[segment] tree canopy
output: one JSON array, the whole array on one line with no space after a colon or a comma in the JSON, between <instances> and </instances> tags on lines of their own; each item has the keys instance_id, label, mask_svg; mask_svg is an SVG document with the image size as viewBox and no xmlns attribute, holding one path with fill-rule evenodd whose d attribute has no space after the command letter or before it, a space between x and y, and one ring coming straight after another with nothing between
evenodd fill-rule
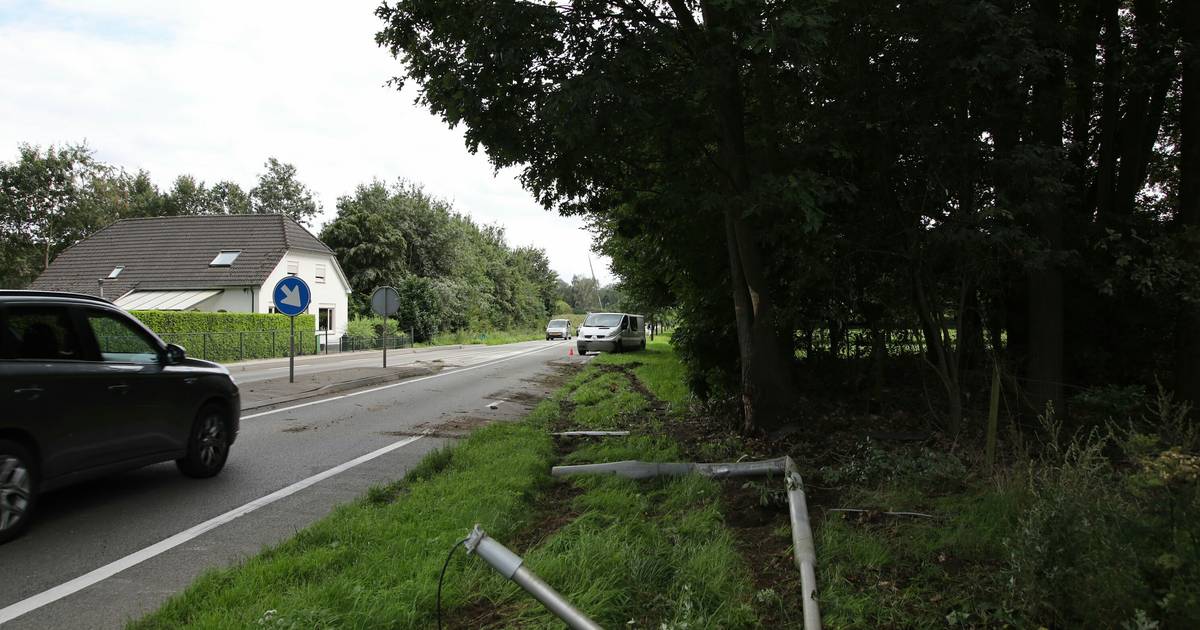
<instances>
[{"instance_id":1,"label":"tree canopy","mask_svg":"<svg viewBox=\"0 0 1200 630\"><path fill-rule=\"evenodd\" d=\"M497 167L520 167L524 184L549 209L586 216L595 226L630 299L653 308L677 308L676 345L689 364L697 392L738 398L746 428L768 430L805 415L800 401L809 367L829 375L827 359L846 358L852 330L864 331L875 365L892 354L888 339L916 331L922 365L940 385L944 426L957 431L972 389L991 362L1006 366L1027 409L1064 408L1067 391L1110 383L1151 382L1160 373L1186 397L1200 401L1200 225L1195 94L1197 3L1180 0L918 0L914 1L602 0L571 2L403 0L376 10L384 25L375 39L404 64L396 83L416 82L421 104L463 130L469 147L484 150ZM864 366L878 384L884 371Z\"/></svg>"},{"instance_id":2,"label":"tree canopy","mask_svg":"<svg viewBox=\"0 0 1200 630\"><path fill-rule=\"evenodd\" d=\"M477 225L468 217L454 211L449 203L429 196L419 186L403 181L388 185L378 180L359 186L354 193L338 200L338 216L322 230L321 239L335 251L354 289L356 311L366 315L370 293L379 286L394 286L402 296L400 318L403 328L412 330L419 341L443 331L508 329L540 326L554 310L558 280L543 250L532 248L511 248L506 242L501 228Z\"/></svg>"}]
</instances>

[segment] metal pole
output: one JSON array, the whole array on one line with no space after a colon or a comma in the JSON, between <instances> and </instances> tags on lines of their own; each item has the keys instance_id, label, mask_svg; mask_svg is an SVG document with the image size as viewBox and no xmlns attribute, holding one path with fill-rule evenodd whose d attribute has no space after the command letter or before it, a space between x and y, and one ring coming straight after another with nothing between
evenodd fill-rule
<instances>
[{"instance_id":1,"label":"metal pole","mask_svg":"<svg viewBox=\"0 0 1200 630\"><path fill-rule=\"evenodd\" d=\"M245 332L241 331L239 334L239 360L244 360L245 358L244 336Z\"/></svg>"},{"instance_id":2,"label":"metal pole","mask_svg":"<svg viewBox=\"0 0 1200 630\"><path fill-rule=\"evenodd\" d=\"M295 316L289 317L290 325L289 361L289 382L294 384L294 377L295 333Z\"/></svg>"},{"instance_id":3,"label":"metal pole","mask_svg":"<svg viewBox=\"0 0 1200 630\"><path fill-rule=\"evenodd\" d=\"M478 523L469 536L465 545L469 552L477 554L503 576L515 582L532 595L548 609L574 630L601 630L599 626L565 599L556 591L523 565L523 560L500 543L487 536Z\"/></svg>"}]
</instances>

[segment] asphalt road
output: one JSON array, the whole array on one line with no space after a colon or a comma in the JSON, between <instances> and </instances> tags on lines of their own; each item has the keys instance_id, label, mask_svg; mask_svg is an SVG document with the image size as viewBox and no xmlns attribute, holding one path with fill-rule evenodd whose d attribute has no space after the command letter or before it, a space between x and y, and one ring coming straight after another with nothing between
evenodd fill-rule
<instances>
[{"instance_id":1,"label":"asphalt road","mask_svg":"<svg viewBox=\"0 0 1200 630\"><path fill-rule=\"evenodd\" d=\"M494 358L506 352L512 352L546 342L542 341L511 344L499 346L472 345L393 350L388 351L388 366L412 365L423 362L442 361L449 365L467 365ZM296 358L295 371L296 376L356 368L377 367L382 366L382 351L361 351L341 354L315 355ZM240 384L253 383L288 376L288 359L271 359L231 364L227 366Z\"/></svg>"},{"instance_id":2,"label":"asphalt road","mask_svg":"<svg viewBox=\"0 0 1200 630\"><path fill-rule=\"evenodd\" d=\"M424 353L412 354L423 360L441 358L454 367L429 376L348 393L326 401L251 413L243 421L241 433L223 473L212 480L185 479L169 462L43 496L36 522L26 536L0 547L0 625L6 628L115 628L154 609L208 568L228 565L284 539L375 485L399 478L427 452L485 422L518 418L549 387L541 379L555 371L555 363L587 360L567 357L566 343L543 341L446 351L444 358Z\"/></svg>"}]
</instances>

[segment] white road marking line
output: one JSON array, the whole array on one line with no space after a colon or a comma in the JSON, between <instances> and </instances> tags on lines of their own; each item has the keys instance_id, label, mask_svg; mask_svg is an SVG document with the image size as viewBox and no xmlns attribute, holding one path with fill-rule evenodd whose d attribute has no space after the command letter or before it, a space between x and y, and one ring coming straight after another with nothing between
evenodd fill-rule
<instances>
[{"instance_id":1,"label":"white road marking line","mask_svg":"<svg viewBox=\"0 0 1200 630\"><path fill-rule=\"evenodd\" d=\"M305 479L234 509L64 583L0 609L0 625L73 594L167 551L259 508L270 504L356 466L408 445L426 436L418 435L393 443ZM388 385L242 417L248 419L324 403L489 366L548 349L540 347L493 361Z\"/></svg>"},{"instance_id":2,"label":"white road marking line","mask_svg":"<svg viewBox=\"0 0 1200 630\"><path fill-rule=\"evenodd\" d=\"M425 436L419 435L404 439L356 458L257 499L197 525L62 584L0 609L0 625L77 592L167 551L246 514L284 498L349 469L415 442Z\"/></svg>"},{"instance_id":3,"label":"white road marking line","mask_svg":"<svg viewBox=\"0 0 1200 630\"><path fill-rule=\"evenodd\" d=\"M399 382L374 388L356 391L348 394L340 395L300 404L243 416L242 421L267 415L325 403L411 384L440 377L486 367L507 361L526 355L550 349L555 346L537 348L501 358L497 360L470 366L445 370L436 374Z\"/></svg>"}]
</instances>

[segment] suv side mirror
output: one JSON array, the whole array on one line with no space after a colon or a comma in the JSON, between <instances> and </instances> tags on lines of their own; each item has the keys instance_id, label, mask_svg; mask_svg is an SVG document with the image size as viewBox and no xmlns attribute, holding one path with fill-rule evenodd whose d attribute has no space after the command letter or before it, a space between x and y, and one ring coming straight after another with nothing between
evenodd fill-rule
<instances>
[{"instance_id":1,"label":"suv side mirror","mask_svg":"<svg viewBox=\"0 0 1200 630\"><path fill-rule=\"evenodd\" d=\"M185 358L185 348L173 343L167 345L165 351L165 364L172 365L182 363Z\"/></svg>"}]
</instances>

